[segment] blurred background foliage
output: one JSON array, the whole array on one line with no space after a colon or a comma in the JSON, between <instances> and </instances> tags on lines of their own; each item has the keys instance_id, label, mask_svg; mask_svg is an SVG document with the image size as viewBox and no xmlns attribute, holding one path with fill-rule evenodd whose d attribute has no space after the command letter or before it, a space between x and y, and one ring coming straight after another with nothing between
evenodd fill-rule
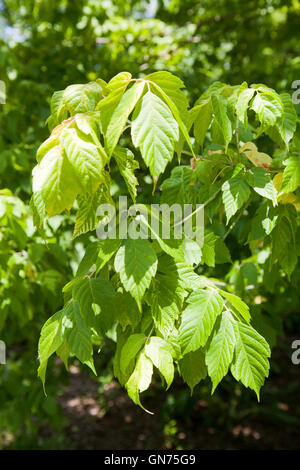
<instances>
[{"instance_id":1,"label":"blurred background foliage","mask_svg":"<svg viewBox=\"0 0 300 470\"><path fill-rule=\"evenodd\" d=\"M61 287L72 277L83 253L84 236L72 243L72 215L53 217L46 225L46 231L43 235L34 230L29 204L31 189L31 171L34 165L36 149L49 133L44 123L49 114L49 104L52 93L74 83L83 83L100 77L106 80L126 69L136 76L142 76L157 70L168 70L183 79L187 87L191 104L216 79L234 85L245 81L249 83L264 83L278 91L291 92L292 81L300 79L299 33L300 19L300 2L296 0L261 0L244 2L240 0L152 0L148 1L132 0L115 1L109 0L0 0L0 79L6 83L7 101L0 109L0 336L7 344L7 365L0 367L0 448L49 448L80 447L80 435L88 429L94 430L93 413L85 412L88 417L71 426L72 416L62 412L60 404L66 405L63 387L69 379L58 361L48 379L48 398L44 396L36 374L38 336L42 323L62 304ZM125 435L135 426L131 441L116 439L119 448L162 446L166 448L211 448L259 446L264 432L268 433L265 445L276 448L287 447L295 430L299 429L299 407L294 397L299 391L297 383L297 368L290 363L290 343L284 343L271 364L273 376L266 385L262 405L256 406L254 398L226 379L219 392L211 400L207 384L200 385L192 399L179 383L163 398L157 385L156 398L150 394L149 401L161 400L161 410L151 422L143 413L132 408L132 414L125 414L124 407L130 406L116 385L111 388L111 344L99 359L100 378L88 391L77 386L67 392L67 398L75 403L73 393L93 393L104 426L116 426ZM244 259L243 266L235 262L227 276L240 294L246 296L245 283L261 284L250 300L260 295L265 309L283 317L288 313L298 314L299 306L299 268L295 273L292 287L273 272L268 279L260 279L260 261ZM299 322L295 314L286 320L285 327L288 334L300 333ZM155 443L136 433L147 424L159 440ZM283 425L284 438L268 434L274 423ZM249 423L253 417L266 427L255 432ZM105 449L105 442L100 438L87 445ZM75 365L70 384L80 375ZM78 398L75 407L79 414L83 405ZM262 301L258 299L252 311L259 310ZM234 252L236 248L233 237L230 248ZM117 423L114 409L123 423ZM230 437L242 440L235 445ZM84 375L83 382L89 383L89 377ZM226 272L213 273L222 277Z\"/></svg>"}]
</instances>

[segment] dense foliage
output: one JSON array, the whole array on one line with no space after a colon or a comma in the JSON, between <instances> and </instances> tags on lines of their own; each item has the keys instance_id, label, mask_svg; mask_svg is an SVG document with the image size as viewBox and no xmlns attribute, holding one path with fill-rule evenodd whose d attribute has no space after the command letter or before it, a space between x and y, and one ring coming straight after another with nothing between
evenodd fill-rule
<instances>
[{"instance_id":1,"label":"dense foliage","mask_svg":"<svg viewBox=\"0 0 300 470\"><path fill-rule=\"evenodd\" d=\"M138 182L134 173L139 167L138 154L149 169L155 189L159 183L161 190L151 199L169 204L191 204L196 212L196 202L204 205L204 239L201 243L183 233L182 240L175 236L175 218L169 240L163 239L160 226L164 221L158 220L158 230L148 223L149 204L137 204L135 212L130 212L129 238L114 233L103 240L89 244L74 279L64 287L66 305L47 321L42 330L39 346L40 363L39 374L44 384L48 359L56 351L68 368L68 356L75 357L93 369L93 343L101 348L105 334L116 341L114 364L115 375L126 388L133 401L140 404L139 393L149 388L155 365L169 388L174 376L174 363L191 389L208 373L214 389L230 369L235 378L255 391L257 396L269 370L270 349L267 341L270 334L276 335L276 327L271 316L257 314L256 329L251 324L249 308L235 292L234 282L209 277L209 267L231 263L231 254L224 241L239 219L246 213L243 230L237 236L240 243L247 246L248 256L240 260L246 281L245 288L252 288L252 279L257 277L258 265L263 275L273 269L273 280L286 274L290 278L297 264L299 231L297 225L297 192L300 182L296 127L297 117L290 95L286 93L280 95L264 84L232 86L219 82L212 84L189 110L183 82L168 72L157 72L139 79L133 79L130 73L121 72L106 84L102 79L83 85L72 85L53 95L48 123L53 132L37 151L38 164L33 171L33 206L37 225L42 226L46 216L60 213L77 203L74 237L96 229L98 224L106 224L108 220L96 211L100 204L112 203L110 169L116 167L122 176L132 199L136 200ZM159 179L176 152L179 160L183 152L191 155L191 164L174 167L168 179ZM255 143L264 133L280 147L272 156L260 151ZM185 140L190 151L183 150ZM264 323L270 331L264 331Z\"/></svg>"}]
</instances>

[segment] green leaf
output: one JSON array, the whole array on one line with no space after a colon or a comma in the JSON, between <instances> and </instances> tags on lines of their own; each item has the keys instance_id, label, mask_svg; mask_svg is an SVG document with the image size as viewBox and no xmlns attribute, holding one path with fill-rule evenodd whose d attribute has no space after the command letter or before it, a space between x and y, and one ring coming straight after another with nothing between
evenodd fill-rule
<instances>
[{"instance_id":1,"label":"green leaf","mask_svg":"<svg viewBox=\"0 0 300 470\"><path fill-rule=\"evenodd\" d=\"M236 111L238 119L244 124L245 128L247 128L248 121L247 116L247 111L249 103L253 96L255 91L253 88L247 88L241 92L238 98L236 105Z\"/></svg>"},{"instance_id":2,"label":"green leaf","mask_svg":"<svg viewBox=\"0 0 300 470\"><path fill-rule=\"evenodd\" d=\"M63 93L62 100L62 104L58 107L58 113L62 112L61 111L61 105L62 105L69 111L72 116L78 113L83 113L94 110L97 103L101 97L103 88L96 82L90 82L85 84L79 84L71 85L66 88Z\"/></svg>"},{"instance_id":3,"label":"green leaf","mask_svg":"<svg viewBox=\"0 0 300 470\"><path fill-rule=\"evenodd\" d=\"M287 93L281 93L280 97L283 107L283 114L277 118L274 128L269 129L268 134L274 141L280 145L283 143L288 149L288 145L294 134L296 130L297 114L290 95Z\"/></svg>"},{"instance_id":4,"label":"green leaf","mask_svg":"<svg viewBox=\"0 0 300 470\"><path fill-rule=\"evenodd\" d=\"M141 82L137 82L129 89L125 92L112 114L106 133L105 137L106 147L108 151L108 155L111 156L126 125L128 117L133 110L138 101L142 95L145 86L145 82L143 81Z\"/></svg>"},{"instance_id":5,"label":"green leaf","mask_svg":"<svg viewBox=\"0 0 300 470\"><path fill-rule=\"evenodd\" d=\"M277 204L277 192L271 179L270 175L268 171L261 167L254 167L247 171L246 175L246 179L249 185L260 195L272 201L274 206Z\"/></svg>"},{"instance_id":6,"label":"green leaf","mask_svg":"<svg viewBox=\"0 0 300 470\"><path fill-rule=\"evenodd\" d=\"M85 275L89 274L91 269L96 262L98 254L98 250L99 242L94 242L89 244L88 245L85 252L85 253L80 262L77 269L76 273L76 277L84 276Z\"/></svg>"},{"instance_id":7,"label":"green leaf","mask_svg":"<svg viewBox=\"0 0 300 470\"><path fill-rule=\"evenodd\" d=\"M73 167L83 188L87 191L93 191L99 183L101 179L102 171L107 161L107 157L99 141L95 144L90 137L88 137L79 130L74 128L68 128L62 131L60 139L69 161Z\"/></svg>"},{"instance_id":8,"label":"green leaf","mask_svg":"<svg viewBox=\"0 0 300 470\"><path fill-rule=\"evenodd\" d=\"M219 289L219 292L231 305L242 317L247 323L249 323L251 318L248 305L244 303L242 299L236 295Z\"/></svg>"},{"instance_id":9,"label":"green leaf","mask_svg":"<svg viewBox=\"0 0 300 470\"><path fill-rule=\"evenodd\" d=\"M43 157L52 149L59 144L59 137L60 133L56 128L45 141L38 147L36 158L37 158L37 162L40 163ZM62 125L57 127L63 128L63 123Z\"/></svg>"},{"instance_id":10,"label":"green leaf","mask_svg":"<svg viewBox=\"0 0 300 470\"><path fill-rule=\"evenodd\" d=\"M198 265L200 263L202 255L201 249L199 245L196 241L189 239L185 238L182 243L182 247L184 254L186 262L192 266L194 264Z\"/></svg>"},{"instance_id":11,"label":"green leaf","mask_svg":"<svg viewBox=\"0 0 300 470\"><path fill-rule=\"evenodd\" d=\"M40 147L37 154L38 163L33 172L33 192L40 192L45 205L46 210L49 215L57 214L66 209L70 209L75 199L79 193L84 193L87 191L94 191L103 178L102 171L107 161L107 157L98 139L98 125L94 116L90 115L76 114L76 116L70 119L56 128L50 137Z\"/></svg>"},{"instance_id":12,"label":"green leaf","mask_svg":"<svg viewBox=\"0 0 300 470\"><path fill-rule=\"evenodd\" d=\"M146 78L160 95L169 107L180 128L180 137L182 136L187 142L193 154L193 149L187 127L185 123L188 121L188 99L181 89L184 87L184 83L178 78L166 71L156 72L146 77ZM183 146L183 139L180 138L178 142L175 145L179 157Z\"/></svg>"},{"instance_id":13,"label":"green leaf","mask_svg":"<svg viewBox=\"0 0 300 470\"><path fill-rule=\"evenodd\" d=\"M194 135L197 141L202 148L206 133L211 123L212 117L212 107L211 100L207 100L194 108L193 112L195 113L194 122Z\"/></svg>"},{"instance_id":14,"label":"green leaf","mask_svg":"<svg viewBox=\"0 0 300 470\"><path fill-rule=\"evenodd\" d=\"M283 106L283 114L282 118L278 119L275 126L279 129L280 136L287 146L294 134L296 130L296 126L297 116L295 108L292 101L291 96L287 93L281 93L280 96Z\"/></svg>"},{"instance_id":15,"label":"green leaf","mask_svg":"<svg viewBox=\"0 0 300 470\"><path fill-rule=\"evenodd\" d=\"M85 84L77 84L68 86L65 90L58 91L53 94L51 101L51 116L47 119L50 129L52 129L62 121L66 119L69 112L71 116L73 116L78 113L83 113L95 110L96 105L102 96L103 88L98 82L90 82Z\"/></svg>"},{"instance_id":16,"label":"green leaf","mask_svg":"<svg viewBox=\"0 0 300 470\"><path fill-rule=\"evenodd\" d=\"M67 350L69 355L77 357L83 363L87 365L96 373L93 362L93 350L90 330L86 326L81 315L78 302L71 300L64 308L49 318L43 327L41 332L41 336L39 342L39 350L40 366L38 370L38 374L42 381L45 388L45 377L48 359L57 350L61 355L62 353L65 363L67 359L66 354ZM64 347L64 353L62 350Z\"/></svg>"},{"instance_id":17,"label":"green leaf","mask_svg":"<svg viewBox=\"0 0 300 470\"><path fill-rule=\"evenodd\" d=\"M207 368L205 362L205 356L202 350L198 349L197 351L194 351L187 354L180 360L178 364L180 373L185 383L186 382L190 389L192 394L195 386L202 380L206 378L207 374Z\"/></svg>"},{"instance_id":18,"label":"green leaf","mask_svg":"<svg viewBox=\"0 0 300 470\"><path fill-rule=\"evenodd\" d=\"M129 336L121 350L120 357L120 370L122 374L127 375L128 373L131 374L134 368L136 359L138 354L145 344L147 338L144 334L140 333L136 333Z\"/></svg>"},{"instance_id":19,"label":"green leaf","mask_svg":"<svg viewBox=\"0 0 300 470\"><path fill-rule=\"evenodd\" d=\"M183 287L176 264L172 259L165 255L159 257L158 272L153 282L153 286L149 294L149 304L151 307L151 312L156 329L167 339L173 330L175 322L179 316L185 293Z\"/></svg>"},{"instance_id":20,"label":"green leaf","mask_svg":"<svg viewBox=\"0 0 300 470\"><path fill-rule=\"evenodd\" d=\"M70 351L69 346L66 339L65 337L61 345L57 348L56 353L57 355L63 362L67 371L69 370L68 359L70 355Z\"/></svg>"},{"instance_id":21,"label":"green leaf","mask_svg":"<svg viewBox=\"0 0 300 470\"><path fill-rule=\"evenodd\" d=\"M129 396L133 401L135 403L142 407L145 411L150 412L141 405L139 394L144 391L147 390L151 382L153 371L153 365L150 359L149 360L143 352L139 355L134 371L125 385Z\"/></svg>"},{"instance_id":22,"label":"green leaf","mask_svg":"<svg viewBox=\"0 0 300 470\"><path fill-rule=\"evenodd\" d=\"M110 194L111 181L108 173L103 173L103 180L98 187L94 193L86 193L83 195L79 195L77 199L78 203L78 210L76 214L75 225L74 229L73 238L78 236L89 231L92 231L96 229L99 221L97 214L97 209L100 204L110 204L114 205L113 199Z\"/></svg>"},{"instance_id":23,"label":"green leaf","mask_svg":"<svg viewBox=\"0 0 300 470\"><path fill-rule=\"evenodd\" d=\"M183 81L169 72L165 71L158 71L160 72L155 72L145 77L145 80L149 81L157 85L168 97L172 101L176 107L179 113L185 121L188 113L187 109L189 105L187 97L181 89L185 87Z\"/></svg>"},{"instance_id":24,"label":"green leaf","mask_svg":"<svg viewBox=\"0 0 300 470\"><path fill-rule=\"evenodd\" d=\"M215 245L215 264L218 264L231 263L232 261L230 252L227 246L223 240L219 238L219 239L216 240Z\"/></svg>"},{"instance_id":25,"label":"green leaf","mask_svg":"<svg viewBox=\"0 0 300 470\"><path fill-rule=\"evenodd\" d=\"M140 213L141 214L134 219L139 222L140 226L144 229L146 233L149 233L152 239L157 241L160 247L164 252L172 257L177 260L184 260L184 255L181 246L181 239L175 239L172 227L170 227L170 221L168 217L165 218L161 217L159 210L152 206L148 210L147 206L140 204L136 206ZM163 235L159 235L163 233L163 228L168 228L170 234L169 238L163 238ZM148 222L148 214L150 217L151 223ZM157 225L155 227L154 221Z\"/></svg>"},{"instance_id":26,"label":"green leaf","mask_svg":"<svg viewBox=\"0 0 300 470\"><path fill-rule=\"evenodd\" d=\"M231 365L231 371L235 379L242 382L247 387L255 391L259 401L259 391L269 373L269 364L268 357L270 357L270 349L268 344L264 338L253 328L244 324L237 322L233 322L236 338L236 343L234 353L233 361Z\"/></svg>"},{"instance_id":27,"label":"green leaf","mask_svg":"<svg viewBox=\"0 0 300 470\"><path fill-rule=\"evenodd\" d=\"M45 205L40 191L36 191L32 196L30 202L30 207L33 213L33 222L36 227L41 227L45 218L46 218L46 214Z\"/></svg>"},{"instance_id":28,"label":"green leaf","mask_svg":"<svg viewBox=\"0 0 300 470\"><path fill-rule=\"evenodd\" d=\"M85 278L75 284L72 291L73 299L78 301L82 315L87 325L95 330L97 334L104 333L111 328L115 320L115 292L111 283L107 280L91 278ZM93 308L93 304L97 304L100 308L96 310L96 314Z\"/></svg>"},{"instance_id":29,"label":"green leaf","mask_svg":"<svg viewBox=\"0 0 300 470\"><path fill-rule=\"evenodd\" d=\"M287 193L295 191L300 185L300 161L299 157L290 157L284 162L286 166L286 167L283 173L282 183L281 190L282 193Z\"/></svg>"},{"instance_id":30,"label":"green leaf","mask_svg":"<svg viewBox=\"0 0 300 470\"><path fill-rule=\"evenodd\" d=\"M230 143L232 136L232 127L231 122L227 114L227 110L226 101L221 95L212 94L211 99L212 109L217 123L223 135L225 143L225 151L227 151L228 144Z\"/></svg>"},{"instance_id":31,"label":"green leaf","mask_svg":"<svg viewBox=\"0 0 300 470\"><path fill-rule=\"evenodd\" d=\"M38 371L38 375L41 379L45 391L45 378L47 365L49 357L60 347L63 341L62 326L63 310L60 310L47 320L42 329L41 334L38 345L40 365Z\"/></svg>"},{"instance_id":32,"label":"green leaf","mask_svg":"<svg viewBox=\"0 0 300 470\"><path fill-rule=\"evenodd\" d=\"M215 265L215 245L218 238L214 233L207 230L206 229L204 236L204 240L203 245L201 251L202 249L201 263L203 264L204 263L208 265L206 266L214 267Z\"/></svg>"},{"instance_id":33,"label":"green leaf","mask_svg":"<svg viewBox=\"0 0 300 470\"><path fill-rule=\"evenodd\" d=\"M200 288L200 289L206 287L207 283L207 278L203 277L205 276L200 276L194 272L193 268L186 263L184 262L176 262L176 266L178 271L180 281L181 281L184 287L185 288L192 291L192 290L196 290Z\"/></svg>"},{"instance_id":34,"label":"green leaf","mask_svg":"<svg viewBox=\"0 0 300 470\"><path fill-rule=\"evenodd\" d=\"M75 356L83 363L89 366L93 371L96 375L93 362L93 347L91 337L91 332L85 325L79 309L79 305L76 301L72 301L64 307L64 311L66 318L65 322L69 322L66 326L67 330L67 341L69 348L70 354Z\"/></svg>"},{"instance_id":35,"label":"green leaf","mask_svg":"<svg viewBox=\"0 0 300 470\"><path fill-rule=\"evenodd\" d=\"M64 90L60 90L53 93L51 100L50 106L51 110L51 114L48 118L46 122L48 125L50 131L58 125L61 121L65 120L68 116L68 112L65 106L64 105L63 98Z\"/></svg>"},{"instance_id":36,"label":"green leaf","mask_svg":"<svg viewBox=\"0 0 300 470\"><path fill-rule=\"evenodd\" d=\"M53 148L45 155L40 164L35 167L33 171L33 193L40 192L45 205L46 210L49 215L58 214L71 207L77 195L81 191L81 186L78 180L78 176L67 158L65 153L62 147L57 146Z\"/></svg>"},{"instance_id":37,"label":"green leaf","mask_svg":"<svg viewBox=\"0 0 300 470\"><path fill-rule=\"evenodd\" d=\"M162 194L161 199L161 203L166 203L170 205L170 206L176 203L183 204L181 205L191 203L190 187L193 171L191 167L185 166L176 166L172 171L170 177L164 180L161 186Z\"/></svg>"},{"instance_id":38,"label":"green leaf","mask_svg":"<svg viewBox=\"0 0 300 470\"><path fill-rule=\"evenodd\" d=\"M206 344L207 339L211 333L216 317L222 312L223 301L219 294L215 291L211 290L198 290L188 297L188 305L182 314L182 322L179 329L180 339L183 354L186 354L192 351L195 351Z\"/></svg>"},{"instance_id":39,"label":"green leaf","mask_svg":"<svg viewBox=\"0 0 300 470\"><path fill-rule=\"evenodd\" d=\"M120 247L122 241L118 239L110 239L108 238L98 243L98 257L96 261L97 271L98 272L101 270L117 251Z\"/></svg>"},{"instance_id":40,"label":"green leaf","mask_svg":"<svg viewBox=\"0 0 300 470\"><path fill-rule=\"evenodd\" d=\"M130 150L125 148L117 147L114 151L113 155L117 163L120 172L123 177L131 197L135 203L137 192L138 181L134 173L134 171L139 168L139 163L134 159L134 155Z\"/></svg>"},{"instance_id":41,"label":"green leaf","mask_svg":"<svg viewBox=\"0 0 300 470\"><path fill-rule=\"evenodd\" d=\"M291 275L295 268L296 268L298 261L298 253L297 248L294 244L290 244L288 248L288 249L283 250L279 259L279 262L282 268L286 273L290 281L290 279Z\"/></svg>"},{"instance_id":42,"label":"green leaf","mask_svg":"<svg viewBox=\"0 0 300 470\"><path fill-rule=\"evenodd\" d=\"M157 269L157 258L150 242L144 239L135 239L128 238L118 251L115 258L115 269L120 275L121 281L126 291L130 292L130 293L136 301L141 310L141 300L147 288L149 287L152 277L154 277Z\"/></svg>"},{"instance_id":43,"label":"green leaf","mask_svg":"<svg viewBox=\"0 0 300 470\"><path fill-rule=\"evenodd\" d=\"M142 156L147 166L149 167L151 175L157 180L158 176L164 171L168 162L171 161L174 153L174 145L179 137L179 130L178 125L169 108L161 99L150 91L148 91L143 98L138 112L134 117L131 130L133 144L141 150Z\"/></svg>"},{"instance_id":44,"label":"green leaf","mask_svg":"<svg viewBox=\"0 0 300 470\"><path fill-rule=\"evenodd\" d=\"M248 185L243 176L238 175L232 178L231 178L224 183L222 187L222 197L225 208L225 210L227 221L227 225L231 218L243 205L248 199L250 195L250 190Z\"/></svg>"},{"instance_id":45,"label":"green leaf","mask_svg":"<svg viewBox=\"0 0 300 470\"><path fill-rule=\"evenodd\" d=\"M273 91L265 90L261 90L263 91L258 91L256 95L253 100L251 108L255 111L262 125L262 130L264 130L271 126L275 125L277 118L281 116L283 112L283 106L279 96Z\"/></svg>"},{"instance_id":46,"label":"green leaf","mask_svg":"<svg viewBox=\"0 0 300 470\"><path fill-rule=\"evenodd\" d=\"M212 394L219 383L227 373L233 358L234 349L236 340L233 326L226 312L224 312L217 318L212 335L207 348L205 359L208 369L208 373L212 380L213 387L212 388Z\"/></svg>"},{"instance_id":47,"label":"green leaf","mask_svg":"<svg viewBox=\"0 0 300 470\"><path fill-rule=\"evenodd\" d=\"M251 231L248 238L248 241L255 240L265 237L265 235L269 235L275 227L279 219L279 214L278 210L269 204L268 201L264 201L257 210L253 217L251 221Z\"/></svg>"},{"instance_id":48,"label":"green leaf","mask_svg":"<svg viewBox=\"0 0 300 470\"><path fill-rule=\"evenodd\" d=\"M117 378L122 386L124 386L130 376L131 370L128 374L123 374L120 369L120 357L122 349L128 338L130 334L130 333L129 329L125 330L126 331L122 330L122 329L120 325L118 325L116 329L116 349L115 354L113 360L113 369L115 377Z\"/></svg>"},{"instance_id":49,"label":"green leaf","mask_svg":"<svg viewBox=\"0 0 300 470\"><path fill-rule=\"evenodd\" d=\"M113 114L121 99L125 91L131 80L131 74L127 72L121 72L111 79L104 90L105 94L106 94L105 98L100 101L96 107L96 110L100 110L100 117L102 132L105 136Z\"/></svg>"},{"instance_id":50,"label":"green leaf","mask_svg":"<svg viewBox=\"0 0 300 470\"><path fill-rule=\"evenodd\" d=\"M293 236L290 224L286 217L282 217L276 225L272 232L271 236L272 242L272 259L273 263L277 259L281 260L281 256L285 253L284 252L290 248L290 244Z\"/></svg>"},{"instance_id":51,"label":"green leaf","mask_svg":"<svg viewBox=\"0 0 300 470\"><path fill-rule=\"evenodd\" d=\"M116 293L115 302L116 315L116 319L120 324L123 330L125 330L127 326L131 326L133 330L141 321L142 315L135 301L130 294L125 291L123 293L122 290Z\"/></svg>"},{"instance_id":52,"label":"green leaf","mask_svg":"<svg viewBox=\"0 0 300 470\"><path fill-rule=\"evenodd\" d=\"M172 349L170 345L166 341L159 337L152 336L145 346L145 355L151 360L153 364L160 372L166 380L167 388L169 388L173 380L174 376L174 368L172 354Z\"/></svg>"}]
</instances>

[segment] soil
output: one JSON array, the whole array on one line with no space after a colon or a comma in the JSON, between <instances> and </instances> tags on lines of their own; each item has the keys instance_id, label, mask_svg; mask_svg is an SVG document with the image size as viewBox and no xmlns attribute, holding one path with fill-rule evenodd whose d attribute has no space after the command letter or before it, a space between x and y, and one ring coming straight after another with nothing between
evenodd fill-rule
<instances>
[{"instance_id":1,"label":"soil","mask_svg":"<svg viewBox=\"0 0 300 470\"><path fill-rule=\"evenodd\" d=\"M211 399L208 386L204 385L194 398L187 398L185 386L179 378L166 394L158 385L154 385L154 390L143 398L143 402L147 408L154 411L153 415L148 414L134 404L128 397L126 391L113 381L103 385L99 394L99 384L86 373L81 371L75 366L70 367L70 383L58 400L68 421L67 434L69 442L68 447L73 449L112 450L211 449L300 449L299 433L300 429L300 407L298 401L300 389L299 378L300 366L293 365L290 358L290 341L285 339L285 347L275 348L272 357L273 371L268 380L263 391L260 404L257 404L254 394L238 385L234 389L232 376L225 380L225 384L217 390Z\"/></svg>"}]
</instances>

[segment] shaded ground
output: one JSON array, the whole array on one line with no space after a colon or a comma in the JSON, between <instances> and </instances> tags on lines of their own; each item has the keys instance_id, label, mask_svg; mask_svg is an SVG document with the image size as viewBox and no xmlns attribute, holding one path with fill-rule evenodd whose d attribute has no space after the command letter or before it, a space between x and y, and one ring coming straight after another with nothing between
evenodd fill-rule
<instances>
[{"instance_id":1,"label":"shaded ground","mask_svg":"<svg viewBox=\"0 0 300 470\"><path fill-rule=\"evenodd\" d=\"M166 393L157 385L152 392L143 398L143 402L147 408L155 412L154 415L147 414L132 403L123 389L115 382L110 382L101 386L99 391L99 384L85 373L79 371L75 366L71 367L70 384L58 399L69 423L66 433L70 442L70 448L79 449L131 450L142 449L300 449L300 411L299 399L300 385L299 380L300 366L292 365L290 357L290 343L287 339L285 345L279 349L274 349L272 361L273 371L264 388L259 406L253 393L233 384L233 380L229 378L214 396L210 398L209 381L199 388L195 397L190 398L180 380Z\"/></svg>"}]
</instances>

